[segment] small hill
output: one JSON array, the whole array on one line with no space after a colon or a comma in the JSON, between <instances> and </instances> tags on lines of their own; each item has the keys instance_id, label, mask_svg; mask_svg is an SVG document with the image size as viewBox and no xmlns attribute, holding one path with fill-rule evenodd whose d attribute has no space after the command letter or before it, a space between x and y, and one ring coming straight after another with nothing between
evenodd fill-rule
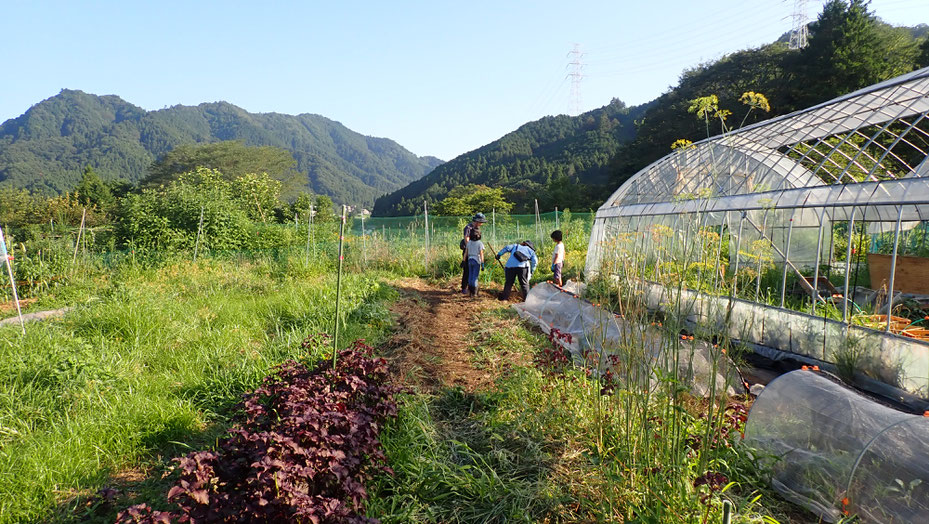
<instances>
[{"instance_id":1,"label":"small hill","mask_svg":"<svg viewBox=\"0 0 929 524\"><path fill-rule=\"evenodd\" d=\"M545 209L553 207L589 207L598 200L603 185L609 182L608 164L620 146L635 137L635 121L648 106L629 107L615 98L610 104L578 116L548 116L527 124L487 145L458 157L438 167L426 176L403 188L378 198L373 213L378 216L393 216L414 214L422 208L423 201L434 203L445 197L452 188L462 185L479 184L506 189L516 205L515 212L525 212L533 209L534 199L538 198Z\"/></svg>"},{"instance_id":2,"label":"small hill","mask_svg":"<svg viewBox=\"0 0 929 524\"><path fill-rule=\"evenodd\" d=\"M418 157L392 140L361 135L330 119L314 114L288 115L273 113L254 114L226 102L206 103L195 106L176 106L156 111L147 111L112 95L99 96L75 90L62 90L59 94L37 104L21 116L0 124L0 183L48 194L66 192L78 184L83 166L90 164L104 179L137 182L145 177L148 166L161 155L181 144L239 140L250 146L276 146L290 151L296 160L298 171L306 175L306 189L330 196L337 202L370 205L376 197L417 180L443 162L433 157Z\"/></svg>"}]
</instances>

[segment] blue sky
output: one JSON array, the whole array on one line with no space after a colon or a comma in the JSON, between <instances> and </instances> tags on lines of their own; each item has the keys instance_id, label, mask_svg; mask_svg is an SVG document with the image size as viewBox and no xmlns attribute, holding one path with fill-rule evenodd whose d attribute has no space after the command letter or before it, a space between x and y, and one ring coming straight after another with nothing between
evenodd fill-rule
<instances>
[{"instance_id":1,"label":"blue sky","mask_svg":"<svg viewBox=\"0 0 929 524\"><path fill-rule=\"evenodd\" d=\"M603 106L615 97L631 105L650 101L676 83L682 70L729 53L771 42L790 29L794 0L606 1L385 1L215 2L179 1L63 2L6 0L0 23L2 65L6 79L0 89L0 122L20 115L32 105L69 87L100 95L113 94L146 109L224 100L252 112L313 113L332 118L361 133L390 138L419 155L433 155L447 160L494 140L525 123L547 115L574 112L568 63L573 44L580 44L584 66L580 89L582 110ZM929 23L929 0L873 0L870 7L878 16L895 25ZM812 20L821 9L822 1L809 0L807 12Z\"/></svg>"}]
</instances>

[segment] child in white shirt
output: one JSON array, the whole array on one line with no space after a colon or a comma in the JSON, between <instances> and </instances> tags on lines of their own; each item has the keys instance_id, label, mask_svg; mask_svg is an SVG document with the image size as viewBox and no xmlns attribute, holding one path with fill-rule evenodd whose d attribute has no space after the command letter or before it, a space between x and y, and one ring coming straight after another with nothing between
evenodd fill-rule
<instances>
[{"instance_id":1,"label":"child in white shirt","mask_svg":"<svg viewBox=\"0 0 929 524\"><path fill-rule=\"evenodd\" d=\"M565 250L563 242L563 234L561 230L556 230L551 233L551 238L556 244L553 254L551 270L552 268L554 283L560 287L563 285L562 278L562 273L565 257Z\"/></svg>"}]
</instances>

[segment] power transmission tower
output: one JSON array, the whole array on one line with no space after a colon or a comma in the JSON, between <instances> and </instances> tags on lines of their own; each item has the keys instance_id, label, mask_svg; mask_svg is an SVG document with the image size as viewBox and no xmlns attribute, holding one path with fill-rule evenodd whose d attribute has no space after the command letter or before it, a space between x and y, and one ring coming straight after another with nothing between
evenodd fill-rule
<instances>
[{"instance_id":1,"label":"power transmission tower","mask_svg":"<svg viewBox=\"0 0 929 524\"><path fill-rule=\"evenodd\" d=\"M797 50L805 48L808 42L808 29L807 25L809 21L807 15L807 4L808 0L794 0L794 8L791 16L793 24L789 39L789 48L793 50Z\"/></svg>"},{"instance_id":2,"label":"power transmission tower","mask_svg":"<svg viewBox=\"0 0 929 524\"><path fill-rule=\"evenodd\" d=\"M584 54L580 48L580 44L574 43L572 50L567 54L570 59L568 64L569 72L565 77L571 79L571 102L573 106L569 112L575 115L580 114L582 105L580 83L584 76L583 73L584 64L583 60Z\"/></svg>"}]
</instances>

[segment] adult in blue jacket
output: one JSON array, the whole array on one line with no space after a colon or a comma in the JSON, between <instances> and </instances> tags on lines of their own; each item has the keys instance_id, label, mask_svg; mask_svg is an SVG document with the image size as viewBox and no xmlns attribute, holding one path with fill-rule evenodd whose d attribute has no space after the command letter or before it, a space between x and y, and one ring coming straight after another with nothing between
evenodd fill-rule
<instances>
[{"instance_id":1,"label":"adult in blue jacket","mask_svg":"<svg viewBox=\"0 0 929 524\"><path fill-rule=\"evenodd\" d=\"M529 278L539 262L532 242L527 240L521 243L508 245L501 249L495 256L498 261L504 254L509 253L510 255L504 267L505 271L505 281L503 290L498 300L508 300L515 280L518 280L522 295L524 301L527 295Z\"/></svg>"}]
</instances>

